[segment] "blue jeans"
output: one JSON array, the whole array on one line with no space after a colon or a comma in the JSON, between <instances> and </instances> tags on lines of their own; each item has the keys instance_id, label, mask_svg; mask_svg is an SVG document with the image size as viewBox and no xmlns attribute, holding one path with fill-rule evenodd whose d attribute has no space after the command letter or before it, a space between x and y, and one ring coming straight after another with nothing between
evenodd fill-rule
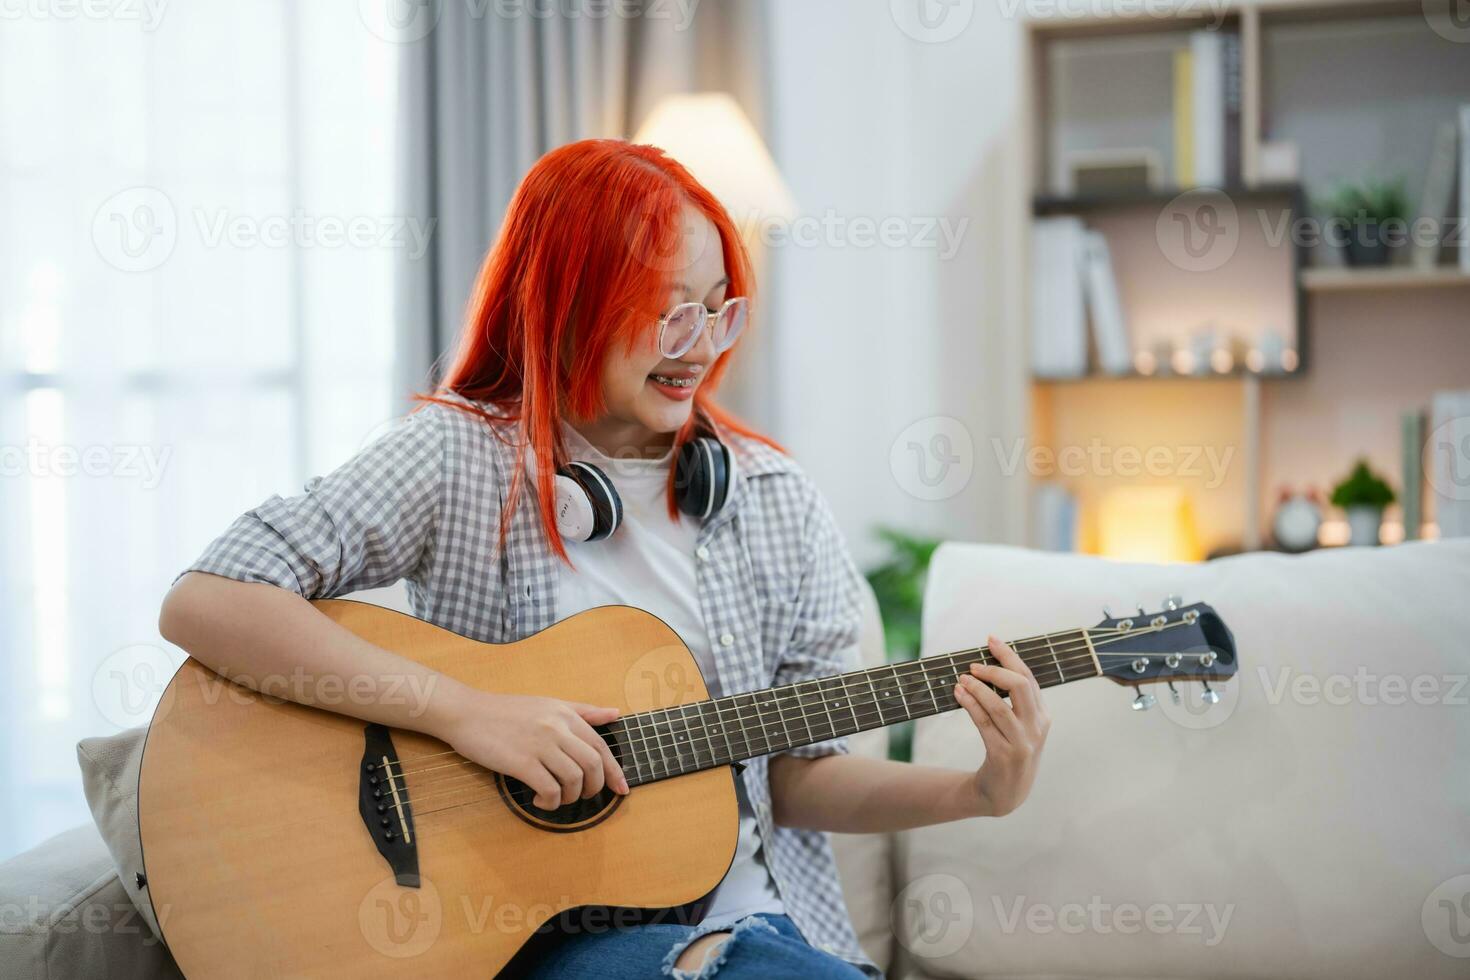
<instances>
[{"instance_id":1,"label":"blue jeans","mask_svg":"<svg viewBox=\"0 0 1470 980\"><path fill-rule=\"evenodd\" d=\"M534 980L653 980L662 976L682 980L714 978L740 980L800 977L804 980L864 980L864 974L854 965L809 945L786 914L755 914L720 929L710 930L674 923L656 923L565 935L525 976ZM716 947L697 970L676 969L673 964L693 939L707 931L728 931L732 934Z\"/></svg>"}]
</instances>

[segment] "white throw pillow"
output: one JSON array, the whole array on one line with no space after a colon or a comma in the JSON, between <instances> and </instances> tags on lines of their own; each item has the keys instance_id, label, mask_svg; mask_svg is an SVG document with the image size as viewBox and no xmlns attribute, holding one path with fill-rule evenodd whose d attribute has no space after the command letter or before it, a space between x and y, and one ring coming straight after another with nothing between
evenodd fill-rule
<instances>
[{"instance_id":1,"label":"white throw pillow","mask_svg":"<svg viewBox=\"0 0 1470 980\"><path fill-rule=\"evenodd\" d=\"M1177 708L1161 685L1153 711L1130 711L1133 692L1103 679L1046 690L1053 725L1032 798L1011 817L955 822L900 835L896 887L907 914L898 938L920 970L934 977L1254 977L1353 978L1466 976L1470 965L1470 796L1470 540L1342 549L1300 555L1248 554L1196 565L1143 565L993 546L945 545L934 558L924 610L925 656L976 646L990 632L1009 639L1099 622L1104 602L1123 615L1139 600L1152 612L1166 593L1212 604L1235 633L1241 666L1220 704L1201 714L1196 684L1185 687L1189 703ZM914 761L972 769L983 760L981 741L963 711L921 721Z\"/></svg>"},{"instance_id":2,"label":"white throw pillow","mask_svg":"<svg viewBox=\"0 0 1470 980\"><path fill-rule=\"evenodd\" d=\"M139 882L143 866L137 807L138 777L147 730L146 726L124 730L116 735L83 739L77 746L78 761L82 772L84 791L98 829L117 869L121 883L155 937L162 938L152 905Z\"/></svg>"}]
</instances>

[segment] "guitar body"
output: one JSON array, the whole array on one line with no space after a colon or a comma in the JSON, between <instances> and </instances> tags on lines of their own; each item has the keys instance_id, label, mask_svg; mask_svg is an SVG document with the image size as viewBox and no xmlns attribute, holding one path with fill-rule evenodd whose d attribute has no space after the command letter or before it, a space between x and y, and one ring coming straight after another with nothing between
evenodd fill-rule
<instances>
[{"instance_id":1,"label":"guitar body","mask_svg":"<svg viewBox=\"0 0 1470 980\"><path fill-rule=\"evenodd\" d=\"M257 976L513 975L513 960L541 926L565 910L586 906L611 907L587 928L632 922L631 909L697 911L726 874L737 846L738 810L732 771L725 766L638 785L624 798L606 792L563 821L518 804L513 785L454 756L445 743L411 731L380 729L395 756L377 772L402 773L376 805L364 804L364 773L377 759L367 724L338 713L272 698L229 682L191 658L172 679L150 727L141 768L138 804L147 888L165 940L179 966L189 977ZM693 657L672 629L648 613L621 605L593 609L511 645L479 643L394 611L352 601L322 600L316 608L373 643L485 691L547 696L621 708L624 714L704 700L709 695ZM420 706L426 693L404 685L400 695ZM354 690L349 682L337 704L350 705ZM415 868L403 864L408 832Z\"/></svg>"}]
</instances>

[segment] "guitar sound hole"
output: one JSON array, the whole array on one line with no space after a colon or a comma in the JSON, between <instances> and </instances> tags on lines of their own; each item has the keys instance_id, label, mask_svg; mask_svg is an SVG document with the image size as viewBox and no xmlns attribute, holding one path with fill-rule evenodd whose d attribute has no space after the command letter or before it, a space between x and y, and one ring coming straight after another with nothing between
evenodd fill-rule
<instances>
[{"instance_id":1,"label":"guitar sound hole","mask_svg":"<svg viewBox=\"0 0 1470 980\"><path fill-rule=\"evenodd\" d=\"M539 807L533 801L536 791L516 778L497 774L497 784L503 797L514 812L534 825L555 829L575 830L583 828L601 820L618 804L619 796L606 787L591 797L578 799L551 810Z\"/></svg>"}]
</instances>

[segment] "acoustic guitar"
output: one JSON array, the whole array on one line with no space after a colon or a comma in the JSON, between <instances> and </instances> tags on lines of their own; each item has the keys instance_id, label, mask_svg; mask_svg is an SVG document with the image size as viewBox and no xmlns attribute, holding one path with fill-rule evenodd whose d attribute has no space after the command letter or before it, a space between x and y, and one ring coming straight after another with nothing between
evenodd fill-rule
<instances>
[{"instance_id":1,"label":"acoustic guitar","mask_svg":"<svg viewBox=\"0 0 1470 980\"><path fill-rule=\"evenodd\" d=\"M711 699L693 655L671 629L650 613L621 605L591 609L516 643L497 645L471 640L401 613L354 601L319 600L318 610L370 642L487 691L548 696L620 708L619 718L597 728L624 770L631 792L622 797L608 790L549 811L534 806L530 787L460 757L436 739L258 693L188 659L171 680L150 725L141 766L138 805L146 890L172 957L189 977L260 976L331 977L513 975L561 932L655 921L697 922L732 862L739 828L734 776L743 760L958 708L952 687L971 662L991 662L989 651L974 649ZM1163 610L1010 642L1044 687L1100 676L1125 684L1220 680L1235 674L1234 637L1211 608L1170 599Z\"/></svg>"}]
</instances>

